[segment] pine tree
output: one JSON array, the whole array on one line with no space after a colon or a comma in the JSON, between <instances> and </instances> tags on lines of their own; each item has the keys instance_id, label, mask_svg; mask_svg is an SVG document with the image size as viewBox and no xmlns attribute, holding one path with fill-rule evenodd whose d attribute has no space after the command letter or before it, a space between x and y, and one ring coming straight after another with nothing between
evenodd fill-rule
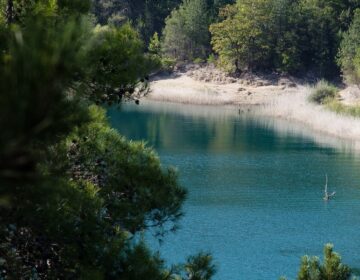
<instances>
[{"instance_id":1,"label":"pine tree","mask_svg":"<svg viewBox=\"0 0 360 280\"><path fill-rule=\"evenodd\" d=\"M209 52L209 45L210 37L208 29L210 22L210 15L208 6L206 0L185 0L180 7L172 12L165 22L165 26L163 32L163 50L165 55L182 60L186 59L191 60L195 58L206 58Z\"/></svg>"},{"instance_id":2,"label":"pine tree","mask_svg":"<svg viewBox=\"0 0 360 280\"><path fill-rule=\"evenodd\" d=\"M149 70L149 58L143 52L143 45L137 32L129 25L121 26L94 27L86 9L86 1L32 1L22 10L17 10L11 27L1 17L0 24L0 124L4 132L0 136L0 264L0 279L147 279L151 280L175 278L185 274L184 269L176 275L164 265L164 261L150 251L143 242L138 242L140 233L149 229L159 238L169 230L176 230L186 192L178 183L176 172L172 169L164 169L154 151L141 143L129 142L108 125L105 112L96 105L130 99L142 90L142 85ZM198 269L211 268L211 263L207 262Z\"/></svg>"},{"instance_id":3,"label":"pine tree","mask_svg":"<svg viewBox=\"0 0 360 280\"><path fill-rule=\"evenodd\" d=\"M345 280L356 279L351 277L351 271L349 267L341 262L341 258L339 254L333 251L333 244L326 244L324 248L324 259L322 265L318 257L312 257L306 256L302 257L301 263L297 278L299 280L327 280L332 279L341 280ZM286 278L282 277L281 280L286 280Z\"/></svg>"},{"instance_id":4,"label":"pine tree","mask_svg":"<svg viewBox=\"0 0 360 280\"><path fill-rule=\"evenodd\" d=\"M360 8L354 12L355 14L353 20L348 31L343 34L343 38L341 44L339 53L338 62L340 66L345 78L348 82L353 83L360 84L360 47L359 49L360 43Z\"/></svg>"}]
</instances>

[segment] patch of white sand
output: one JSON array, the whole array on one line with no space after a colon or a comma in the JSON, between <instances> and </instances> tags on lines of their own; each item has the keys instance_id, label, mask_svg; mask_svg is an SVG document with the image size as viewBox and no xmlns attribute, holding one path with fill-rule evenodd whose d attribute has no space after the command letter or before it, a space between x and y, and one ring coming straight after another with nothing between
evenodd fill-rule
<instances>
[{"instance_id":1,"label":"patch of white sand","mask_svg":"<svg viewBox=\"0 0 360 280\"><path fill-rule=\"evenodd\" d=\"M256 109L260 114L277 117L305 124L314 130L345 139L360 140L360 119L353 117L340 115L327 110L321 106L308 102L308 97L311 91L311 87L298 84L294 87L289 87L277 85L256 86L238 81L232 83L220 84L195 80L184 73L175 77L166 77L152 82L150 94L145 98L152 100L187 104L206 105L259 105Z\"/></svg>"}]
</instances>

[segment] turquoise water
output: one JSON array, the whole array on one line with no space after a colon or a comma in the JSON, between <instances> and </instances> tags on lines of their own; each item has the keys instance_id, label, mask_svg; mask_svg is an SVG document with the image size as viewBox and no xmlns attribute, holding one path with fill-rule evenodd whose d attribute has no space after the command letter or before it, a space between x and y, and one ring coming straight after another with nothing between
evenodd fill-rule
<instances>
[{"instance_id":1,"label":"turquoise water","mask_svg":"<svg viewBox=\"0 0 360 280\"><path fill-rule=\"evenodd\" d=\"M302 255L322 255L323 245L328 242L335 243L335 250L342 254L344 262L356 268L360 265L360 154L352 149L356 144L315 133L303 126L274 119L262 117L233 108L204 107L154 103L143 103L139 106L128 104L109 111L112 125L130 139L146 141L157 150L164 165L171 165L178 168L181 182L189 191L189 197L184 207L186 215L181 222L181 230L166 237L163 244L152 242L153 248L160 251L170 264L184 261L186 257L199 251L208 251L212 253L218 268L216 280L257 280L278 279L282 274L294 279ZM329 190L337 190L336 198L328 203L322 200L326 172L329 177Z\"/></svg>"}]
</instances>

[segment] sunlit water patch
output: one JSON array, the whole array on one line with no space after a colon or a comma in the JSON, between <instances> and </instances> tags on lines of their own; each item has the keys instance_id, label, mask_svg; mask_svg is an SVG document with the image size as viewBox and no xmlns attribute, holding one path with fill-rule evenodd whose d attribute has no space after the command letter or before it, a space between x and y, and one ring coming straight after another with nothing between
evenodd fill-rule
<instances>
[{"instance_id":1,"label":"sunlit water patch","mask_svg":"<svg viewBox=\"0 0 360 280\"><path fill-rule=\"evenodd\" d=\"M354 267L360 266L360 156L357 150L358 142L338 139L312 131L305 126L276 119L248 114L247 109L191 106L145 102L138 106L130 104L109 111L112 125L130 139L146 141L157 150L164 165L171 165L178 168L181 182L189 191L189 197L184 208L186 214L181 223L182 227L177 233L168 235L162 245L150 239L153 248L160 251L170 264L184 261L186 257L199 251L211 251L218 266L217 280L245 279L250 280L278 279L283 274L295 278L302 254L322 255L323 245L328 242L335 243L335 249L341 253L344 261ZM326 172L329 177L329 189L337 192L334 200L327 203L322 200Z\"/></svg>"}]
</instances>

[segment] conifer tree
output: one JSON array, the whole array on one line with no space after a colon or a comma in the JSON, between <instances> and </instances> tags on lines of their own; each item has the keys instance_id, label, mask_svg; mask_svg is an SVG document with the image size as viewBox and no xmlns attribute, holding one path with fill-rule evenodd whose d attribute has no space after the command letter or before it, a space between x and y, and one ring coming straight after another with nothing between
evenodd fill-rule
<instances>
[{"instance_id":1,"label":"conifer tree","mask_svg":"<svg viewBox=\"0 0 360 280\"><path fill-rule=\"evenodd\" d=\"M360 43L360 8L354 12L355 14L353 20L348 31L343 34L343 38L340 49L339 53L338 62L340 66L345 79L351 83L360 84L360 47L359 49Z\"/></svg>"},{"instance_id":2,"label":"conifer tree","mask_svg":"<svg viewBox=\"0 0 360 280\"><path fill-rule=\"evenodd\" d=\"M345 280L356 279L351 277L351 271L349 267L341 262L341 258L339 254L333 251L333 244L326 244L324 248L324 259L322 265L318 257L312 257L306 256L302 257L301 264L300 268L298 273L297 280L327 280L332 279L341 280ZM287 278L282 277L281 280L285 280Z\"/></svg>"},{"instance_id":3,"label":"conifer tree","mask_svg":"<svg viewBox=\"0 0 360 280\"><path fill-rule=\"evenodd\" d=\"M143 242L139 242L141 232L149 230L159 238L170 230L176 230L186 192L178 183L176 172L172 169L164 169L154 151L140 143L130 143L108 125L104 110L94 104L104 104L133 98L134 94L141 92L151 61L144 53L139 35L128 25L121 26L95 27L88 15L89 1L44 0L27 2L15 10L14 21L9 25L4 17L0 17L0 124L4 130L0 138L0 279L7 279L167 279L185 276L184 269L176 273L165 267L163 260L149 250ZM211 266L207 257L206 266Z\"/></svg>"}]
</instances>

